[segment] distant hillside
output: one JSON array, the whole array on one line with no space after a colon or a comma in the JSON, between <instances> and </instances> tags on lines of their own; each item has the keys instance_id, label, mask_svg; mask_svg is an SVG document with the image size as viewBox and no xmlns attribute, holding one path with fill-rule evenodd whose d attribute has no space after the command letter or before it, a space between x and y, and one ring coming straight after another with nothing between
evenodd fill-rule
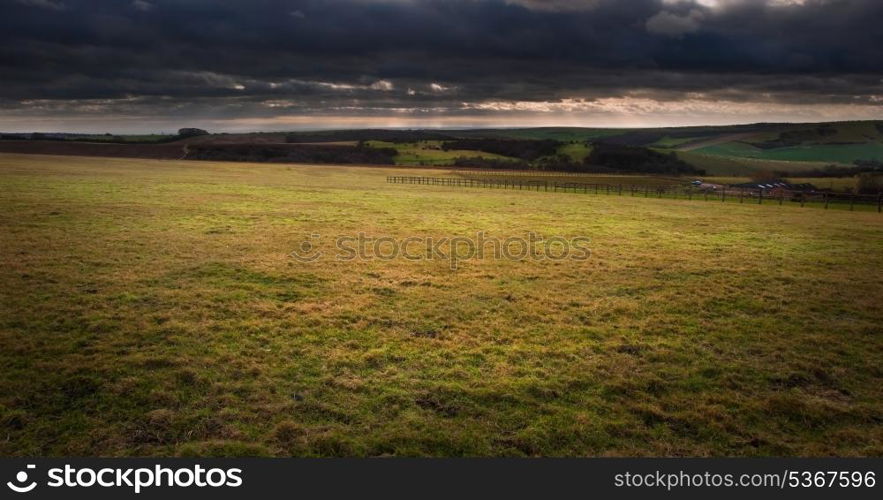
<instances>
[{"instance_id":1,"label":"distant hillside","mask_svg":"<svg viewBox=\"0 0 883 500\"><path fill-rule=\"evenodd\" d=\"M354 158L346 148L360 146L394 149L396 153L392 159L396 164L418 166L481 165L484 161L490 168L512 168L516 166L546 169L575 169L589 161L593 149L599 145L644 148L678 158L696 169L715 175L748 175L760 171L798 173L821 169L829 165L849 166L858 160L883 161L883 121L859 121L820 123L764 123L728 126L706 126L630 129L555 127L505 129L366 129L262 133L212 134L185 138L169 135L133 135L45 133L0 135L0 151L57 154L84 154L106 156L138 156L172 158L193 158L198 155L188 154L188 146L200 146L200 157L229 155L228 149L209 152L208 146L253 145L317 144L344 148L337 150L321 150L345 153L347 158Z\"/></svg>"},{"instance_id":2,"label":"distant hillside","mask_svg":"<svg viewBox=\"0 0 883 500\"><path fill-rule=\"evenodd\" d=\"M743 175L759 170L770 170L796 172L816 169L829 164L851 165L857 160L883 160L883 121L862 121L857 122L808 123L802 124L772 124L766 123L746 125L641 129L594 129L554 128L522 129L510 131L496 130L492 133L517 138L536 138L566 140L584 140L622 145L647 147L661 151L674 151L685 161L714 174Z\"/></svg>"},{"instance_id":3,"label":"distant hillside","mask_svg":"<svg viewBox=\"0 0 883 500\"><path fill-rule=\"evenodd\" d=\"M350 140L378 140L390 143L475 139L553 140L568 144L560 148L559 153L567 154L578 146L583 157L594 143L602 143L650 148L662 152L675 152L680 159L712 174L729 175L746 175L761 170L795 173L818 169L830 164L851 165L857 160L883 160L883 121L819 123L766 123L726 126L707 126L631 129L552 127L505 129L419 130L378 131L374 130L309 132L292 134L296 139L292 142L316 142ZM429 159L416 164L440 164ZM408 159L419 160L419 156L409 155Z\"/></svg>"}]
</instances>

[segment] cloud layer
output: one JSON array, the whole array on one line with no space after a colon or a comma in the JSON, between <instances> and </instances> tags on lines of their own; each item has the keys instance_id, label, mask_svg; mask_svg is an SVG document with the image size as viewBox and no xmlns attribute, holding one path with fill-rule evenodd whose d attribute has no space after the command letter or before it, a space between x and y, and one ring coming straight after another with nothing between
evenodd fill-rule
<instances>
[{"instance_id":1,"label":"cloud layer","mask_svg":"<svg viewBox=\"0 0 883 500\"><path fill-rule=\"evenodd\" d=\"M574 124L593 125L642 125L792 119L872 118L879 114L883 89L883 27L883 2L867 0L234 0L219 2L211 0L3 0L4 17L0 18L0 129L77 127L94 129L173 126L183 121L205 123L228 129L337 126L345 116L364 125Z\"/></svg>"}]
</instances>

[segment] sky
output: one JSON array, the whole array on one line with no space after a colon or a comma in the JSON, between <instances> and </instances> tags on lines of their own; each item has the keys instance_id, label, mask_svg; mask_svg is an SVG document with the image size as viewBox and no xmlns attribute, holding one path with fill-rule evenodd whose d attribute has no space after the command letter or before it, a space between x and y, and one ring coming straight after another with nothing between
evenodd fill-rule
<instances>
[{"instance_id":1,"label":"sky","mask_svg":"<svg viewBox=\"0 0 883 500\"><path fill-rule=\"evenodd\" d=\"M87 0L0 0L0 131L56 131L130 133L171 132L190 125L214 131L239 131L387 127L426 128L562 126L637 127L766 122L801 122L883 118L883 0Z\"/></svg>"}]
</instances>

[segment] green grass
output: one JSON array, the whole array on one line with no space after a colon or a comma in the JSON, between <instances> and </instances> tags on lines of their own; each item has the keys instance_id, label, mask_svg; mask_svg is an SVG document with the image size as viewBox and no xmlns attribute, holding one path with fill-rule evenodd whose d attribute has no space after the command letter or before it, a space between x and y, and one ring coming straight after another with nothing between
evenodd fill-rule
<instances>
[{"instance_id":1,"label":"green grass","mask_svg":"<svg viewBox=\"0 0 883 500\"><path fill-rule=\"evenodd\" d=\"M367 141L366 144L372 147L397 149L398 153L394 159L396 165L418 165L441 166L452 165L457 158L480 158L501 160L518 161L518 159L487 152L471 150L450 150L446 151L441 148L443 141L420 141L412 143L396 143L381 141ZM584 142L563 144L558 150L558 154L566 155L574 161L581 162L591 151L591 147Z\"/></svg>"},{"instance_id":2,"label":"green grass","mask_svg":"<svg viewBox=\"0 0 883 500\"><path fill-rule=\"evenodd\" d=\"M372 147L397 149L398 153L393 160L398 165L426 165L435 166L452 165L456 159L461 157L472 158L481 158L516 161L516 159L496 154L471 150L441 150L442 141L420 141L412 143L396 143L381 141L367 141L366 144Z\"/></svg>"},{"instance_id":3,"label":"green grass","mask_svg":"<svg viewBox=\"0 0 883 500\"><path fill-rule=\"evenodd\" d=\"M843 144L839 145L827 144L817 144L769 149L761 149L742 142L731 142L698 149L694 152L709 155L752 158L765 160L826 162L847 164L859 159L883 159L883 143L873 142L858 144Z\"/></svg>"},{"instance_id":4,"label":"green grass","mask_svg":"<svg viewBox=\"0 0 883 500\"><path fill-rule=\"evenodd\" d=\"M575 143L568 143L559 147L557 153L560 155L565 155L575 162L581 162L592 152L592 147L584 142L577 142Z\"/></svg>"},{"instance_id":5,"label":"green grass","mask_svg":"<svg viewBox=\"0 0 883 500\"><path fill-rule=\"evenodd\" d=\"M790 456L883 455L882 321L883 216L878 213L605 196L386 184L385 175L407 175L408 169L162 161L0 155L0 391L0 455L213 455L334 456L785 455ZM312 234L321 234L316 247L333 254L333 237L361 232L376 236L465 236L480 231L503 238L527 234L591 237L592 258L585 261L472 260L452 271L446 261L296 261L287 255Z\"/></svg>"},{"instance_id":6,"label":"green grass","mask_svg":"<svg viewBox=\"0 0 883 500\"><path fill-rule=\"evenodd\" d=\"M698 168L706 170L707 175L722 176L747 176L758 171L782 171L797 174L811 170L820 169L830 165L830 162L790 161L728 156L722 156L702 153L697 151L678 151L676 156Z\"/></svg>"}]
</instances>

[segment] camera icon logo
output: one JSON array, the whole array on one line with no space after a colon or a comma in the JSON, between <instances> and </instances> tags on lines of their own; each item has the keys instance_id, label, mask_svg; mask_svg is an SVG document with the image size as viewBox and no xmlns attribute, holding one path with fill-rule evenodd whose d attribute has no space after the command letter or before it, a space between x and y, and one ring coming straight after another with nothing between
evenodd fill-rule
<instances>
[{"instance_id":1,"label":"camera icon logo","mask_svg":"<svg viewBox=\"0 0 883 500\"><path fill-rule=\"evenodd\" d=\"M312 262L321 257L322 252L316 249L317 245L321 236L318 234L311 234L310 237L302 242L297 249L293 250L289 255L300 262Z\"/></svg>"},{"instance_id":2,"label":"camera icon logo","mask_svg":"<svg viewBox=\"0 0 883 500\"><path fill-rule=\"evenodd\" d=\"M17 493L26 493L32 491L37 485L36 481L25 485L29 478L28 472L24 470L17 472L15 479L15 482L10 481L6 484L11 490ZM34 469L37 467L31 463L26 466L27 469Z\"/></svg>"}]
</instances>

